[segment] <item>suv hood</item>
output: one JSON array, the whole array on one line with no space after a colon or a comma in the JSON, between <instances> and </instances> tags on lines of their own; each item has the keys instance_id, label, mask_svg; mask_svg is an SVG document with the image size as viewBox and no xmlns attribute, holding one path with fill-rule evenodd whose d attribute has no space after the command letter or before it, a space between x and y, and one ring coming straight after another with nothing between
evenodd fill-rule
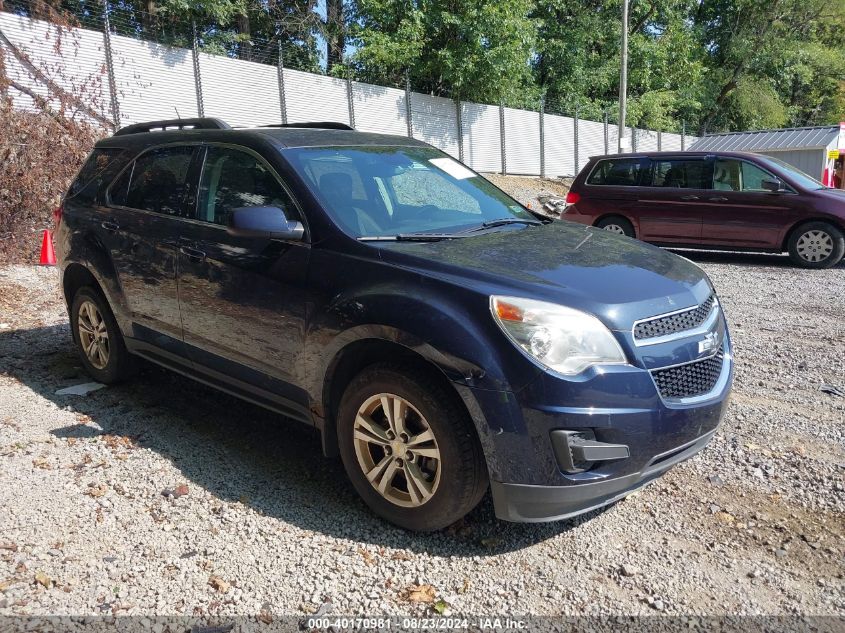
<instances>
[{"instance_id":1,"label":"suv hood","mask_svg":"<svg viewBox=\"0 0 845 633\"><path fill-rule=\"evenodd\" d=\"M598 229L564 221L556 221L548 225L492 231L465 238L424 243L398 242L378 242L383 261L461 285L480 293L519 296L557 303L592 313L613 329L630 330L633 321L699 304L706 300L712 290L706 274L689 260L636 240Z\"/></svg>"}]
</instances>

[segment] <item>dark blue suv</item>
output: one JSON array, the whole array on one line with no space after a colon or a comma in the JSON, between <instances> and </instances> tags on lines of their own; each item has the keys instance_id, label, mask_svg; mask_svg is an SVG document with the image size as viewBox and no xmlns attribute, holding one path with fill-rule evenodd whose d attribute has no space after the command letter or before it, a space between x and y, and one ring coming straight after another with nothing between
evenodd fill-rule
<instances>
[{"instance_id":1,"label":"dark blue suv","mask_svg":"<svg viewBox=\"0 0 845 633\"><path fill-rule=\"evenodd\" d=\"M710 440L725 410L733 369L730 339L716 293L704 272L687 260L629 238L593 228L539 218L483 178L435 148L409 138L361 133L340 124L314 123L234 130L218 119L186 119L129 126L97 144L57 212L57 248L74 340L89 374L107 384L128 378L139 356L319 429L325 455L339 455L356 490L377 515L415 531L441 529L470 512L490 486L497 516L510 521L543 521L569 517L616 501L700 450Z\"/></svg>"}]
</instances>

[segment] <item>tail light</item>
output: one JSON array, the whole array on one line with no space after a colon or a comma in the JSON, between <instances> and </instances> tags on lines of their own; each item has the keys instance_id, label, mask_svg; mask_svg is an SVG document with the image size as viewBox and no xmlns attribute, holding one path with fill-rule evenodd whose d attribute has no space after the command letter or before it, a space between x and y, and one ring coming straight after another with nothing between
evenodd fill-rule
<instances>
[{"instance_id":1,"label":"tail light","mask_svg":"<svg viewBox=\"0 0 845 633\"><path fill-rule=\"evenodd\" d=\"M54 209L53 213L54 225L54 229L58 229L62 219L63 211L63 205L60 205Z\"/></svg>"},{"instance_id":2,"label":"tail light","mask_svg":"<svg viewBox=\"0 0 845 633\"><path fill-rule=\"evenodd\" d=\"M567 205L571 204L575 204L580 201L581 197L579 193L573 191L569 191L566 196L565 201Z\"/></svg>"}]
</instances>

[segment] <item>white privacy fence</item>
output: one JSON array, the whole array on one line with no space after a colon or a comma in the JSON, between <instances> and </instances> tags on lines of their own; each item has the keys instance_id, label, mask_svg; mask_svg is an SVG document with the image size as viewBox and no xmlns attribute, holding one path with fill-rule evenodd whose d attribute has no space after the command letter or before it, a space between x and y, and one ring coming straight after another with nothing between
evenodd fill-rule
<instances>
[{"instance_id":1,"label":"white privacy fence","mask_svg":"<svg viewBox=\"0 0 845 633\"><path fill-rule=\"evenodd\" d=\"M0 48L9 78L20 88L9 91L17 108L31 108L35 97L58 102L57 94L71 95L86 105L85 114L104 124L120 126L148 120L208 116L219 117L234 126L253 126L280 122L333 121L348 123L362 131L411 136L436 146L479 171L524 175L573 176L593 155L616 152L618 130L617 125L492 105L482 105L305 72L202 52L196 42L193 49L177 48L114 34L106 26L100 31L80 28L61 29L49 23L0 11ZM684 150L697 139L681 134L629 129L633 150Z\"/></svg>"}]
</instances>

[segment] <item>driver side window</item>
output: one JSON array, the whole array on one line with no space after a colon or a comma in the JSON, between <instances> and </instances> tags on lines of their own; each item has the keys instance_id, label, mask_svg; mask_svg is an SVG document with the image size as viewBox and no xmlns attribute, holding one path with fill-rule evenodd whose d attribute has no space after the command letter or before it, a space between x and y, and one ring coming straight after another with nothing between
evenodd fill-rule
<instances>
[{"instance_id":1,"label":"driver side window","mask_svg":"<svg viewBox=\"0 0 845 633\"><path fill-rule=\"evenodd\" d=\"M208 147L200 184L197 219L220 225L227 225L232 210L239 207L262 206L277 207L281 209L289 220L299 219L292 200L275 176L263 162L253 155L243 151L225 147Z\"/></svg>"}]
</instances>

